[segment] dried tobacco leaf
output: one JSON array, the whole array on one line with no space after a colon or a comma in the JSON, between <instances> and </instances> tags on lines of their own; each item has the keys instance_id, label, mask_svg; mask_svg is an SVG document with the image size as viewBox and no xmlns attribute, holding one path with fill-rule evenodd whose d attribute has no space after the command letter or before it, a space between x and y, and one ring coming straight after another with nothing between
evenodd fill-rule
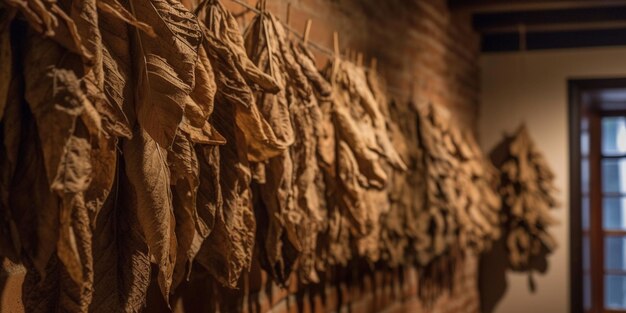
<instances>
[{"instance_id":1,"label":"dried tobacco leaf","mask_svg":"<svg viewBox=\"0 0 626 313\"><path fill-rule=\"evenodd\" d=\"M264 181L258 187L260 200L262 204L255 208L257 215L265 213L266 217L258 219L267 223L258 225L259 229L267 230L266 234L259 236L258 245L264 247L263 255L266 259L261 262L279 283L285 283L302 248L301 239L296 233L296 225L304 222L304 211L297 207L296 191L294 169L290 146L289 149L261 164L255 165L265 172ZM276 94L259 93L256 98L264 117L279 139L287 145L292 145L296 137L291 118L297 107L303 106L302 99L298 99L295 81L304 79L301 73L297 75L299 70L286 39L282 26L271 14L267 13L254 18L246 32L246 47L256 65L277 81L282 89ZM261 59L259 55L270 55L270 57ZM254 145L250 149L255 150Z\"/></svg>"},{"instance_id":2,"label":"dried tobacco leaf","mask_svg":"<svg viewBox=\"0 0 626 313\"><path fill-rule=\"evenodd\" d=\"M556 208L559 204L555 197L554 174L532 140L526 127L522 124L512 137L508 137L498 146L504 148L503 155L497 148L491 153L495 164L500 170L500 185L498 190L503 202L504 212L503 226L510 266L515 270L525 271L531 268L533 259L540 257L553 251L557 245L555 238L548 231L549 227L557 223L550 213L550 209Z\"/></svg>"},{"instance_id":3,"label":"dried tobacco leaf","mask_svg":"<svg viewBox=\"0 0 626 313\"><path fill-rule=\"evenodd\" d=\"M85 310L91 300L91 286L93 279L91 252L91 225L84 198L84 193L90 185L92 176L91 157L91 145L86 131L96 134L100 132L99 117L75 73L82 73L82 65L70 57L70 52L50 39L43 38L34 33L30 33L26 40L26 52L24 58L25 97L36 120L43 151L44 161L50 189L56 193L61 204L57 224L48 224L54 229L49 231L58 233L50 238L59 240L55 244L59 258L63 266L59 269L68 276L60 283L68 299L62 298L60 304L68 309L75 307ZM41 271L48 260L44 255L44 259L33 259L33 265ZM54 249L41 246L39 249ZM90 8L95 11L95 5Z\"/></svg>"},{"instance_id":4,"label":"dried tobacco leaf","mask_svg":"<svg viewBox=\"0 0 626 313\"><path fill-rule=\"evenodd\" d=\"M223 8L219 1L211 0L205 0L195 12L203 23L203 29L205 36L205 48L216 75L217 91L219 96L229 104L237 107L237 126L243 131L248 147L248 159L257 162L266 160L281 153L287 148L288 142L284 142L275 132L267 120L263 117L255 99L252 88L258 86L266 92L275 92L279 89L273 78L263 73L247 58L241 35L238 28L234 28L237 24L231 14Z\"/></svg>"},{"instance_id":5,"label":"dried tobacco leaf","mask_svg":"<svg viewBox=\"0 0 626 313\"><path fill-rule=\"evenodd\" d=\"M197 203L203 208L198 213L213 229L196 256L196 260L207 269L220 283L235 288L243 269L250 266L256 224L252 210L249 187L251 176L247 158L255 161L264 160L279 153L285 149L277 140L275 135L267 122L263 119L255 102L252 90L253 84L275 88L272 78L262 73L247 59L240 34L233 28L236 24L233 17L216 1L204 1L195 11L202 22L203 33L206 39L203 46L212 67L217 87L215 112L211 118L213 127L227 140L228 144L219 148L219 156L216 150L204 150L203 156L206 162L201 162L200 169L208 174L205 180L200 182L200 189L215 187L215 190L200 191ZM249 154L248 147L254 145L259 146L263 152L260 156ZM219 162L219 169L215 167L215 162Z\"/></svg>"},{"instance_id":6,"label":"dried tobacco leaf","mask_svg":"<svg viewBox=\"0 0 626 313\"><path fill-rule=\"evenodd\" d=\"M300 78L288 72L288 62L294 62L288 51L289 47L284 42L285 35L281 25L269 12L256 17L244 33L247 53L252 61L262 70L275 80L280 89L279 93L257 93L256 101L262 114L282 147L286 148L294 142L294 134L288 109L293 92L287 91L289 83L300 84L294 80ZM262 155L264 151L256 151L264 148L256 146L254 142L250 142L250 155Z\"/></svg>"},{"instance_id":7,"label":"dried tobacco leaf","mask_svg":"<svg viewBox=\"0 0 626 313\"><path fill-rule=\"evenodd\" d=\"M418 217L423 208L423 194L417 191L422 190L423 178L415 173L424 173L419 161L423 152L420 147L417 128L418 122L418 112L412 104L402 104L392 101L388 108L389 113L388 117L393 123L388 122L390 130L392 144L398 152L401 158L407 164L407 171L393 170L390 175L389 198L390 206L389 213L382 218L382 227L381 240L383 244L383 259L391 266L397 266L406 262L415 262L418 253L413 244L421 237L420 231L416 226ZM380 102L379 95L376 99Z\"/></svg>"},{"instance_id":8,"label":"dried tobacco leaf","mask_svg":"<svg viewBox=\"0 0 626 313\"><path fill-rule=\"evenodd\" d=\"M147 288L150 281L150 260L148 254L148 249L138 220L137 209L137 198L124 170L125 164L116 164L114 172L116 177L112 192L102 206L93 234L94 283L94 295L88 312L141 312L145 306Z\"/></svg>"},{"instance_id":9,"label":"dried tobacco leaf","mask_svg":"<svg viewBox=\"0 0 626 313\"><path fill-rule=\"evenodd\" d=\"M427 174L426 183L423 187L425 211L419 213L417 226L421 233L430 234L431 238L422 235L415 246L420 251L419 262L425 264L449 251L455 245L478 252L488 249L493 241L499 237L499 202L494 196L493 174L489 168L471 134L462 134L451 121L449 113L442 108L430 104L419 107L419 137L423 154L421 162Z\"/></svg>"},{"instance_id":10,"label":"dried tobacco leaf","mask_svg":"<svg viewBox=\"0 0 626 313\"><path fill-rule=\"evenodd\" d=\"M235 114L236 107L229 105L218 95L217 102L213 117L216 129L224 136L229 144L219 147L219 183L222 194L222 206L218 208L213 229L205 241L196 257L197 262L207 269L220 283L231 288L235 288L243 270L250 267L256 225L252 208L249 185L251 180L251 176L247 159L247 154L245 138L241 130L236 127Z\"/></svg>"},{"instance_id":11,"label":"dried tobacco leaf","mask_svg":"<svg viewBox=\"0 0 626 313\"><path fill-rule=\"evenodd\" d=\"M67 12L66 12L55 2L36 0L6 0L5 3L10 7L15 8L21 12L28 22L30 27L37 32L51 38L65 49L82 57L82 61L86 64L90 64L93 57L83 44L77 26Z\"/></svg>"},{"instance_id":12,"label":"dried tobacco leaf","mask_svg":"<svg viewBox=\"0 0 626 313\"><path fill-rule=\"evenodd\" d=\"M132 54L137 67L135 71L137 82L136 86L135 107L138 123L160 147L169 148L172 144L183 115L187 96L191 93L194 82L194 75L199 45L202 40L202 34L196 18L179 1L157 0L144 1L130 0L131 12L153 27L155 38L137 29L132 39L133 45Z\"/></svg>"},{"instance_id":13,"label":"dried tobacco leaf","mask_svg":"<svg viewBox=\"0 0 626 313\"><path fill-rule=\"evenodd\" d=\"M50 185L47 178L43 153L34 118L30 112L26 103L16 98L17 102L10 104L7 108L7 115L12 108L20 112L20 136L18 158L15 165L15 171L8 192L8 206L19 232L19 237L22 247L22 260L28 270L23 287L25 292L23 298L25 309L29 312L49 312L57 305L59 288L57 264L59 260L54 253L59 235L58 227L59 223L59 202L57 197L50 189Z\"/></svg>"},{"instance_id":14,"label":"dried tobacco leaf","mask_svg":"<svg viewBox=\"0 0 626 313\"><path fill-rule=\"evenodd\" d=\"M167 152L143 129L136 127L132 139L123 141L122 146L128 178L137 198L137 213L139 223L149 249L149 255L158 267L158 283L164 298L168 299L172 282L172 278L176 257L177 242L174 232L175 222L172 204L172 194L170 188L170 175L167 165Z\"/></svg>"},{"instance_id":15,"label":"dried tobacco leaf","mask_svg":"<svg viewBox=\"0 0 626 313\"><path fill-rule=\"evenodd\" d=\"M177 250L176 255L176 263L174 268L172 288L176 288L184 278L188 276L191 270L191 264L200 247L199 245L194 245L194 241L202 242L209 235L209 229L202 219L199 218L196 208L199 182L199 166L193 144L189 137L179 132L175 139L171 150L167 155L171 178L173 199L173 205L176 227Z\"/></svg>"}]
</instances>

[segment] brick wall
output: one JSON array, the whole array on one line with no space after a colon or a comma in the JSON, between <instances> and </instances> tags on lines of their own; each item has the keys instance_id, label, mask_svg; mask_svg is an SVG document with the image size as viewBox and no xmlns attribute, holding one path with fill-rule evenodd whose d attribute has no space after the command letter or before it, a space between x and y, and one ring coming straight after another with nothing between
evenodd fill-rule
<instances>
[{"instance_id":1,"label":"brick wall","mask_svg":"<svg viewBox=\"0 0 626 313\"><path fill-rule=\"evenodd\" d=\"M381 74L386 80L392 97L404 103L418 103L430 102L448 107L459 122L475 131L479 85L478 57L479 47L478 37L470 28L469 17L450 14L445 0L289 0L291 4L290 26L302 32L307 18L314 20L309 39L332 50L332 31L338 31L341 48L363 53L366 65L375 57ZM434 303L425 304L418 298L419 276L416 269L410 268L394 270L368 270L349 273L338 271L329 277L326 284L305 288L292 284L286 290L268 282L264 273L255 267L247 278L247 290L228 293L222 290L208 290L201 277L197 277L186 286L186 294L193 298L172 303L173 310L180 312L210 312L214 310L214 302L206 299L207 292L231 302L231 307L221 310L227 312L236 305L250 312L381 312L390 313L405 312L478 313L477 262L475 256L467 256L457 264L453 287L443 292ZM20 300L21 284L24 274L23 268L4 261L0 273L0 312L23 312ZM285 21L288 0L268 0L268 9ZM242 7L228 0L222 0L234 13L242 13L240 20L244 25L251 16ZM167 311L158 296L158 292L151 292L149 312ZM324 66L328 57L314 50L319 67Z\"/></svg>"}]
</instances>

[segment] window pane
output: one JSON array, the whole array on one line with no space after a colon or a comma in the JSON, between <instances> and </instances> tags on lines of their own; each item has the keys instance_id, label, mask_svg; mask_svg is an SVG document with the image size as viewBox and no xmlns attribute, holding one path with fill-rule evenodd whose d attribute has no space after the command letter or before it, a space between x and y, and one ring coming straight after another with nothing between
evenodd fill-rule
<instances>
[{"instance_id":1,"label":"window pane","mask_svg":"<svg viewBox=\"0 0 626 313\"><path fill-rule=\"evenodd\" d=\"M618 155L626 153L626 117L606 117L602 119L602 151L603 155Z\"/></svg>"},{"instance_id":2,"label":"window pane","mask_svg":"<svg viewBox=\"0 0 626 313\"><path fill-rule=\"evenodd\" d=\"M583 274L583 307L587 310L591 309L591 278L589 274L585 274L584 276Z\"/></svg>"},{"instance_id":3,"label":"window pane","mask_svg":"<svg viewBox=\"0 0 626 313\"><path fill-rule=\"evenodd\" d=\"M581 134L581 143L580 141L581 149L581 155L584 157L589 155L590 140L589 133L588 131L582 131Z\"/></svg>"},{"instance_id":4,"label":"window pane","mask_svg":"<svg viewBox=\"0 0 626 313\"><path fill-rule=\"evenodd\" d=\"M591 308L591 282L590 275L588 274L584 274L583 279L583 301L584 309L587 310Z\"/></svg>"},{"instance_id":5,"label":"window pane","mask_svg":"<svg viewBox=\"0 0 626 313\"><path fill-rule=\"evenodd\" d=\"M590 268L590 244L588 235L583 235L582 244L583 270L587 272Z\"/></svg>"},{"instance_id":6,"label":"window pane","mask_svg":"<svg viewBox=\"0 0 626 313\"><path fill-rule=\"evenodd\" d=\"M621 158L617 159L606 159L602 160L602 188L604 192L609 193L615 193L617 192L626 193L626 158Z\"/></svg>"},{"instance_id":7,"label":"window pane","mask_svg":"<svg viewBox=\"0 0 626 313\"><path fill-rule=\"evenodd\" d=\"M605 270L626 270L626 237L618 236L610 236L604 238L605 250Z\"/></svg>"},{"instance_id":8,"label":"window pane","mask_svg":"<svg viewBox=\"0 0 626 313\"><path fill-rule=\"evenodd\" d=\"M590 199L587 195L582 198L581 206L582 214L582 226L583 230L587 230L589 229L590 219Z\"/></svg>"},{"instance_id":9,"label":"window pane","mask_svg":"<svg viewBox=\"0 0 626 313\"><path fill-rule=\"evenodd\" d=\"M581 190L583 194L587 194L589 193L590 175L589 160L585 158L584 157L581 161Z\"/></svg>"},{"instance_id":10,"label":"window pane","mask_svg":"<svg viewBox=\"0 0 626 313\"><path fill-rule=\"evenodd\" d=\"M615 309L619 310L626 309L626 276L622 275L605 275L605 286L604 290L605 306L608 309Z\"/></svg>"},{"instance_id":11,"label":"window pane","mask_svg":"<svg viewBox=\"0 0 626 313\"><path fill-rule=\"evenodd\" d=\"M626 197L605 197L603 200L603 226L605 230L626 230Z\"/></svg>"}]
</instances>

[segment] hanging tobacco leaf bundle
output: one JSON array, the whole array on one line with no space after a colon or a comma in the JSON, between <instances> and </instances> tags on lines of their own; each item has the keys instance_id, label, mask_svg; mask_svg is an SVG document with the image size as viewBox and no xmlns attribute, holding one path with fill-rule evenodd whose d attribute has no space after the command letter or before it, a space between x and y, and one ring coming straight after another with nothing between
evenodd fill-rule
<instances>
[{"instance_id":1,"label":"hanging tobacco leaf bundle","mask_svg":"<svg viewBox=\"0 0 626 313\"><path fill-rule=\"evenodd\" d=\"M315 244L312 248L307 245L300 262L300 278L304 281L314 281L317 275L315 271L325 271L332 260L344 258L347 262L348 251L331 251L330 244L336 241L340 243L334 247L349 248L349 234L347 225L341 226L342 221L347 222L341 215L337 206L337 191L336 136L335 127L333 123L333 98L332 87L315 66L314 57L303 43L292 42L292 46L296 60L301 67L303 73L313 90L314 98L310 98L311 103L309 108L311 115L316 143L315 147L318 171L320 175L315 175L315 188L319 204L317 212L313 211L313 216L317 219L320 215L324 220L319 229L317 236L308 238L305 245ZM313 256L307 255L310 250L314 252ZM312 236L316 229L310 228ZM316 110L315 105L320 108ZM307 165L312 167L316 165Z\"/></svg>"},{"instance_id":2,"label":"hanging tobacco leaf bundle","mask_svg":"<svg viewBox=\"0 0 626 313\"><path fill-rule=\"evenodd\" d=\"M336 208L329 211L330 219L329 231L331 238L344 238L339 241L332 240L329 244L330 255L335 264L345 264L351 257L349 237L355 239L358 254L366 257L374 263L379 257L380 216L388 211L386 187L388 180L388 168L392 167L404 171L406 166L390 142L384 114L369 87L365 70L349 62L335 58L327 70L327 76L333 88L333 96L332 119L335 131L335 160L336 164L335 181L332 191Z\"/></svg>"},{"instance_id":3,"label":"hanging tobacco leaf bundle","mask_svg":"<svg viewBox=\"0 0 626 313\"><path fill-rule=\"evenodd\" d=\"M180 280L176 273L193 259L189 228L206 237L207 230L196 216L197 166L191 129L204 127L212 108L210 73L198 59L202 35L195 17L178 3L159 1L121 3L113 0L85 1L32 2L8 2L8 12L13 4L28 22L2 19L2 38L12 37L10 48L3 44L2 64L13 64L6 81L11 82L3 96L1 121L3 154L2 216L10 216L9 230L14 249L21 250L22 260L28 270L24 286L24 303L28 312L49 312L57 308L64 311L83 312L140 311L145 304L145 295L151 275L150 260L156 264L158 283L165 299L169 297L173 279ZM141 16L144 22L137 21L134 16ZM31 190L37 190L34 202ZM224 143L219 139L210 143Z\"/></svg>"},{"instance_id":4,"label":"hanging tobacco leaf bundle","mask_svg":"<svg viewBox=\"0 0 626 313\"><path fill-rule=\"evenodd\" d=\"M453 213L456 208L450 198L454 195L447 193L457 191L444 187L449 186L453 187L453 175L456 175L454 165L456 165L454 157L449 153L443 143L443 133L450 125L441 108L429 104L418 107L418 133L420 149L424 152L418 166L425 171L425 183L417 186L422 188L417 191L423 195L422 210L417 217L418 237L416 244L418 262L425 266L438 257L443 255L455 245L455 235L458 225Z\"/></svg>"},{"instance_id":5,"label":"hanging tobacco leaf bundle","mask_svg":"<svg viewBox=\"0 0 626 313\"><path fill-rule=\"evenodd\" d=\"M10 73L5 82L10 82L3 102L1 115L3 155L3 208L12 218L10 224L21 231L12 233L12 240L28 270L24 285L25 294L23 298L26 310L48 312L54 308L72 311L86 311L94 295L94 271L97 266L92 257L92 237L100 235L92 227L113 183L116 154L114 141L130 133L128 127L117 125L109 113L122 111L100 93L104 86L102 73L105 66L102 56L102 40L94 16L98 14L95 2L83 1L75 4L70 8L65 2L44 4L31 1L19 7L22 13L35 6L41 19L29 20L29 25L10 18L2 21L2 38L10 38L11 46L3 46L3 64L9 64ZM73 31L71 36L64 32L69 29Z\"/></svg>"},{"instance_id":6,"label":"hanging tobacco leaf bundle","mask_svg":"<svg viewBox=\"0 0 626 313\"><path fill-rule=\"evenodd\" d=\"M419 110L419 134L421 147L423 153L422 165L426 172L426 183L423 187L425 209L418 218L418 226L421 237L418 241L418 259L421 264L427 264L435 258L442 255L456 245L463 249L469 249L479 252L489 247L491 242L499 237L499 199L495 196L493 172L488 168L476 143L470 135L461 135L459 129L453 125L447 111L434 105L423 105Z\"/></svg>"},{"instance_id":7,"label":"hanging tobacco leaf bundle","mask_svg":"<svg viewBox=\"0 0 626 313\"><path fill-rule=\"evenodd\" d=\"M23 299L27 312L139 312L145 309L148 286L153 280L167 304L174 291L193 274L210 274L223 290L242 287L242 276L251 266L254 254L276 282L284 284L294 272L302 283L319 282L319 272L361 257L372 264L382 260L393 266L416 260L427 265L459 245L482 251L497 235L499 199L493 193L494 176L470 134L461 134L439 108L390 105L377 73L336 57L322 76L305 44L289 40L280 21L265 11L254 19L243 36L235 19L217 0L194 1L146 0L5 0L0 3L0 255L27 267ZM512 212L509 227L525 230L551 247L544 231L548 218L517 207L545 207L547 190L527 188L528 177L551 180L551 174L540 168L541 158L517 144L510 151L518 164L537 164L536 174L519 175L516 166L503 164L507 183L516 185L502 189ZM521 238L517 230L511 232L515 248L533 240ZM517 259L523 259L527 252L517 252ZM535 241L527 246L536 251Z\"/></svg>"},{"instance_id":8,"label":"hanging tobacco leaf bundle","mask_svg":"<svg viewBox=\"0 0 626 313\"><path fill-rule=\"evenodd\" d=\"M325 197L325 187L320 166L329 164L322 161L324 151L320 150L320 146L326 144L325 140L329 135L329 129L324 127L323 106L322 102L328 102L331 91L330 86L323 78L315 66L313 57L304 44L293 41L289 44L298 66L295 70L300 70L305 78L304 84L298 87L298 96L302 99L299 106L293 106L292 120L296 133L296 139L290 150L291 156L295 164L294 172L295 198L296 203L304 212L304 218L302 222L295 225L297 234L301 242L301 256L299 260L299 276L302 282L318 282L319 278L317 272L320 261L318 257L318 249L319 235L327 230L327 213Z\"/></svg>"},{"instance_id":9,"label":"hanging tobacco leaf bundle","mask_svg":"<svg viewBox=\"0 0 626 313\"><path fill-rule=\"evenodd\" d=\"M415 191L423 182L422 176L415 174L423 172L418 166L421 153L419 147L417 127L418 117L414 105L401 105L394 101L389 102L386 96L384 83L375 70L370 68L367 72L368 83L385 117L392 144L407 167L407 171L389 168L389 184L386 189L388 205L387 213L382 215L380 235L382 259L390 266L394 267L407 263L415 262L416 250L411 248L418 237L416 226L417 216L422 209L422 201L420 193Z\"/></svg>"},{"instance_id":10,"label":"hanging tobacco leaf bundle","mask_svg":"<svg viewBox=\"0 0 626 313\"><path fill-rule=\"evenodd\" d=\"M212 169L212 176L220 178L212 183L214 188L218 185L221 193L212 232L204 243L196 259L219 281L226 286L236 287L243 269L249 268L251 262L256 223L252 207L250 185L252 176L249 161L260 162L279 154L287 148L289 142L281 141L268 121L261 115L253 91L259 89L269 93L278 91L282 88L273 78L265 74L251 62L246 53L237 23L232 16L217 0L207 0L200 4L195 11L202 23L203 32L206 38L204 46L213 69L217 86L215 111L212 118L216 128L224 137L229 144L222 146L219 152L219 168ZM213 156L212 161L216 162L217 156Z\"/></svg>"},{"instance_id":11,"label":"hanging tobacco leaf bundle","mask_svg":"<svg viewBox=\"0 0 626 313\"><path fill-rule=\"evenodd\" d=\"M557 246L556 240L549 232L549 227L557 223L549 211L559 205L555 197L554 174L532 140L526 127L522 124L513 136L506 138L502 144L505 154L497 155L495 150L492 154L495 164L501 171L499 193L502 198L504 218L503 220L504 236L510 264L514 270L527 270L533 259L542 255L553 251Z\"/></svg>"},{"instance_id":12,"label":"hanging tobacco leaf bundle","mask_svg":"<svg viewBox=\"0 0 626 313\"><path fill-rule=\"evenodd\" d=\"M316 150L319 133L315 130L322 116L310 79L319 87L321 77L315 75L316 70L312 60L303 47L288 41L283 27L274 16L268 13L264 13L254 18L246 32L246 42L249 54L258 66L282 85L281 91L275 95L260 93L257 98L267 119L274 128L282 128L283 137L294 139L288 150L264 163L255 165L263 172L258 178L258 204L256 210L259 220L265 223L259 227L258 243L262 263L278 282L285 282L297 261L300 267L299 276L305 282L318 281L315 265L317 240L318 233L324 228L325 212L320 201L323 196L322 183L318 176L319 170Z\"/></svg>"}]
</instances>

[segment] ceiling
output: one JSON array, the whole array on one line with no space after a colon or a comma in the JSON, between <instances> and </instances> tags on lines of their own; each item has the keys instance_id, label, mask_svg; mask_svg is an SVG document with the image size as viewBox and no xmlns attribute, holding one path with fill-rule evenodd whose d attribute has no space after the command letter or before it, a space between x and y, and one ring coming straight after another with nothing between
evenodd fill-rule
<instances>
[{"instance_id":1,"label":"ceiling","mask_svg":"<svg viewBox=\"0 0 626 313\"><path fill-rule=\"evenodd\" d=\"M472 15L474 29L482 35L482 52L494 52L590 47L626 45L626 0L588 0L584 1L516 0L448 0L451 10L466 12Z\"/></svg>"}]
</instances>

